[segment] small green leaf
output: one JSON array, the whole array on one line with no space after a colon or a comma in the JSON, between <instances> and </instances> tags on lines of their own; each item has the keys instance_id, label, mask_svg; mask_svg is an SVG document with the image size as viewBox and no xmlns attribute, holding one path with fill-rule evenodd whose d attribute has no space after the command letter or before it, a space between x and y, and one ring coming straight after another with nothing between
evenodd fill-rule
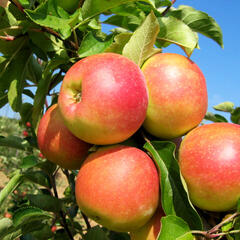
<instances>
[{"instance_id":1,"label":"small green leaf","mask_svg":"<svg viewBox=\"0 0 240 240\"><path fill-rule=\"evenodd\" d=\"M217 105L216 104L213 108L216 110L225 112L229 112L231 113L234 109L234 103L230 102L225 102L221 103Z\"/></svg>"},{"instance_id":2,"label":"small green leaf","mask_svg":"<svg viewBox=\"0 0 240 240\"><path fill-rule=\"evenodd\" d=\"M190 231L190 229L187 223L182 219L176 216L170 215L162 218L161 219L161 227L160 236L159 234L158 240L194 240L194 238Z\"/></svg>"},{"instance_id":3,"label":"small green leaf","mask_svg":"<svg viewBox=\"0 0 240 240\"><path fill-rule=\"evenodd\" d=\"M21 184L23 179L23 175L19 172L21 171L16 171L14 174L14 175L3 189L1 190L0 195L0 207L4 201L8 196L10 194Z\"/></svg>"},{"instance_id":4,"label":"small green leaf","mask_svg":"<svg viewBox=\"0 0 240 240\"><path fill-rule=\"evenodd\" d=\"M0 146L4 146L18 149L22 150L26 150L27 145L28 147L27 141L19 137L15 136L10 136L6 137L0 136Z\"/></svg>"},{"instance_id":5,"label":"small green leaf","mask_svg":"<svg viewBox=\"0 0 240 240\"><path fill-rule=\"evenodd\" d=\"M7 218L3 218L1 219L0 220L0 238L1 240L1 236L6 235L6 231L7 233L8 231L13 225L13 223L11 219Z\"/></svg>"},{"instance_id":6,"label":"small green leaf","mask_svg":"<svg viewBox=\"0 0 240 240\"><path fill-rule=\"evenodd\" d=\"M48 188L50 187L50 183L48 175L42 171L29 171L24 174L24 178L30 181L38 184L42 186L44 186Z\"/></svg>"},{"instance_id":7,"label":"small green leaf","mask_svg":"<svg viewBox=\"0 0 240 240\"><path fill-rule=\"evenodd\" d=\"M52 162L51 162L47 160L43 161L42 161L37 164L36 167L41 169L48 174L52 174L56 169L56 167L57 165Z\"/></svg>"},{"instance_id":8,"label":"small green leaf","mask_svg":"<svg viewBox=\"0 0 240 240\"><path fill-rule=\"evenodd\" d=\"M197 47L198 43L198 37L195 32L192 31L190 27L183 22L172 16L169 16L165 17L158 17L159 24L160 28L160 31L157 37L157 45L160 47L166 47L170 45L171 44L175 44L180 46L189 57L190 57L194 49Z\"/></svg>"},{"instance_id":9,"label":"small green leaf","mask_svg":"<svg viewBox=\"0 0 240 240\"><path fill-rule=\"evenodd\" d=\"M28 198L31 204L32 205L45 211L55 212L59 212L63 207L63 202L59 199L55 197L49 195L43 194L34 195L32 194L28 194L26 197Z\"/></svg>"},{"instance_id":10,"label":"small green leaf","mask_svg":"<svg viewBox=\"0 0 240 240\"><path fill-rule=\"evenodd\" d=\"M207 112L204 118L206 120L212 121L215 122L228 122L226 118L218 114L214 114L210 112Z\"/></svg>"},{"instance_id":11,"label":"small green leaf","mask_svg":"<svg viewBox=\"0 0 240 240\"><path fill-rule=\"evenodd\" d=\"M26 169L29 168L36 166L38 162L38 158L37 157L33 155L31 155L24 157L22 160L21 165L20 163L20 168Z\"/></svg>"},{"instance_id":12,"label":"small green leaf","mask_svg":"<svg viewBox=\"0 0 240 240\"><path fill-rule=\"evenodd\" d=\"M207 13L200 11L196 10L190 6L186 6L182 5L183 6L179 6L179 8L170 12L170 16L171 15L177 18L182 21L189 26L192 30L202 34L211 39L212 39L222 47L223 47L223 39L222 32L220 27L213 18L208 15Z\"/></svg>"},{"instance_id":13,"label":"small green leaf","mask_svg":"<svg viewBox=\"0 0 240 240\"><path fill-rule=\"evenodd\" d=\"M84 38L81 43L80 47L78 51L79 57L81 57L81 58L96 54L101 53L112 44L113 40L113 35L109 35L106 39L103 40L94 35L93 32L89 32Z\"/></svg>"},{"instance_id":14,"label":"small green leaf","mask_svg":"<svg viewBox=\"0 0 240 240\"><path fill-rule=\"evenodd\" d=\"M239 216L235 219L234 224L234 230L238 230L239 232L240 228L240 217ZM234 236L234 240L240 240L240 233L238 232L239 233L235 233Z\"/></svg>"},{"instance_id":15,"label":"small green leaf","mask_svg":"<svg viewBox=\"0 0 240 240\"><path fill-rule=\"evenodd\" d=\"M152 156L158 168L161 177L160 181L161 189L161 197L162 205L164 212L168 215L175 215L180 217L184 219L189 225L193 229L202 229L202 224L201 219L197 212L190 202L188 194L185 189L182 183L179 166L177 161L174 156L175 144L171 142L159 141L154 141L152 142L147 142L144 147Z\"/></svg>"},{"instance_id":16,"label":"small green leaf","mask_svg":"<svg viewBox=\"0 0 240 240\"><path fill-rule=\"evenodd\" d=\"M31 20L40 25L41 26L48 27L53 29L59 33L63 39L67 39L71 34L71 28L70 23L71 21L69 15L63 10L59 8L57 8L55 0L48 0L43 3L33 10L26 9L25 12Z\"/></svg>"},{"instance_id":17,"label":"small green leaf","mask_svg":"<svg viewBox=\"0 0 240 240\"><path fill-rule=\"evenodd\" d=\"M133 61L138 65L141 66L144 61L151 55L152 51L153 51L156 38L159 31L159 27L157 19L152 11L146 18L142 25L134 32L128 43L124 46L122 54L127 57Z\"/></svg>"},{"instance_id":18,"label":"small green leaf","mask_svg":"<svg viewBox=\"0 0 240 240\"><path fill-rule=\"evenodd\" d=\"M92 228L86 233L88 234L84 235L83 240L95 240L93 239L102 240L109 240L105 232L98 226Z\"/></svg>"},{"instance_id":19,"label":"small green leaf","mask_svg":"<svg viewBox=\"0 0 240 240\"><path fill-rule=\"evenodd\" d=\"M231 114L231 120L233 123L240 124L240 107L236 107L238 108L235 108L233 112Z\"/></svg>"},{"instance_id":20,"label":"small green leaf","mask_svg":"<svg viewBox=\"0 0 240 240\"><path fill-rule=\"evenodd\" d=\"M15 227L20 225L21 226L27 223L29 223L38 220L47 219L52 217L51 215L44 211L38 208L34 207L25 207L18 209L13 215L13 223Z\"/></svg>"}]
</instances>

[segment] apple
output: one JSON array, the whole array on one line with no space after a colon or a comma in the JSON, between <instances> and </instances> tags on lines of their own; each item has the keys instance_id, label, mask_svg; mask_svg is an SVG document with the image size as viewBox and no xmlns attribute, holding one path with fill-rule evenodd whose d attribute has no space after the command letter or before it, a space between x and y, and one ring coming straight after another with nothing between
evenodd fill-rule
<instances>
[{"instance_id":1,"label":"apple","mask_svg":"<svg viewBox=\"0 0 240 240\"><path fill-rule=\"evenodd\" d=\"M69 169L79 169L81 164L83 160L86 156L91 145L77 138L69 131L65 125L62 117L59 111L57 104L55 104L48 109L40 121L38 128L37 135L38 145L41 152L47 159L55 163L64 168Z\"/></svg>"},{"instance_id":2,"label":"apple","mask_svg":"<svg viewBox=\"0 0 240 240\"><path fill-rule=\"evenodd\" d=\"M192 203L202 209L210 211L226 211L236 207L237 202L240 197L240 125L228 123L213 123L198 127L186 135L181 144L179 152L179 162L182 175L186 182Z\"/></svg>"},{"instance_id":3,"label":"apple","mask_svg":"<svg viewBox=\"0 0 240 240\"><path fill-rule=\"evenodd\" d=\"M31 123L30 122L26 122L26 127L30 128L31 127Z\"/></svg>"},{"instance_id":4,"label":"apple","mask_svg":"<svg viewBox=\"0 0 240 240\"><path fill-rule=\"evenodd\" d=\"M108 229L121 232L126 232L136 230L145 224L153 215L159 203L159 179L157 170L151 158L144 152L138 148L121 145L100 147L97 151L89 155L81 167L77 176L75 190L77 203L82 212L87 216Z\"/></svg>"},{"instance_id":5,"label":"apple","mask_svg":"<svg viewBox=\"0 0 240 240\"><path fill-rule=\"evenodd\" d=\"M118 143L126 140L137 131L142 124L146 116L146 112L148 103L148 98L147 89L144 77L139 67L133 62L127 58L119 54L111 53L101 53L84 58L73 65L68 71L65 76L61 87L58 101L60 110L64 119L65 123L70 131L76 136L84 141L94 144L103 145Z\"/></svg>"},{"instance_id":6,"label":"apple","mask_svg":"<svg viewBox=\"0 0 240 240\"><path fill-rule=\"evenodd\" d=\"M24 130L22 133L22 134L24 137L28 137L29 135L27 130Z\"/></svg>"},{"instance_id":7,"label":"apple","mask_svg":"<svg viewBox=\"0 0 240 240\"><path fill-rule=\"evenodd\" d=\"M194 62L182 55L171 53L159 53L149 58L142 67L142 70L146 80L149 94L149 102L146 119L144 123L144 127L148 132L157 137L167 139L175 138L181 136L198 125L202 120L206 114L208 101L207 94L206 82L203 74L199 68Z\"/></svg>"},{"instance_id":8,"label":"apple","mask_svg":"<svg viewBox=\"0 0 240 240\"><path fill-rule=\"evenodd\" d=\"M160 206L156 211L152 218L143 226L140 228L130 233L131 240L157 240L158 235L160 231L161 225L161 218L166 215L165 214L162 208Z\"/></svg>"},{"instance_id":9,"label":"apple","mask_svg":"<svg viewBox=\"0 0 240 240\"><path fill-rule=\"evenodd\" d=\"M79 0L57 0L57 5L58 5L64 9L66 11L70 13L72 13L77 9L79 4Z\"/></svg>"}]
</instances>

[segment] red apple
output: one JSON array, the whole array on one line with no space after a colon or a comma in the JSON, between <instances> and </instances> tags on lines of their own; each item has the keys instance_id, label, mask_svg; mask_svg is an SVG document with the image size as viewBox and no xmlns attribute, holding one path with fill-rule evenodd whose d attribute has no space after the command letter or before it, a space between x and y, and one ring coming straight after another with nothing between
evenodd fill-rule
<instances>
[{"instance_id":1,"label":"red apple","mask_svg":"<svg viewBox=\"0 0 240 240\"><path fill-rule=\"evenodd\" d=\"M81 60L74 64L65 75L61 88L58 101L60 110L67 126L72 133L79 138L87 142L100 145L118 143L127 139L137 131L145 119L148 101L147 89L144 77L139 67L133 62L121 55L113 53L103 53L90 56Z\"/></svg>"},{"instance_id":2,"label":"red apple","mask_svg":"<svg viewBox=\"0 0 240 240\"><path fill-rule=\"evenodd\" d=\"M161 225L161 218L166 215L165 214L162 209L160 206L156 211L152 218L143 226L140 228L130 233L131 240L157 240L158 235L160 231Z\"/></svg>"},{"instance_id":3,"label":"red apple","mask_svg":"<svg viewBox=\"0 0 240 240\"><path fill-rule=\"evenodd\" d=\"M182 175L186 182L192 202L199 208L211 211L226 211L235 207L240 196L240 125L225 123L214 123L201 126L188 133L181 144L179 154L179 162Z\"/></svg>"},{"instance_id":4,"label":"red apple","mask_svg":"<svg viewBox=\"0 0 240 240\"><path fill-rule=\"evenodd\" d=\"M58 108L57 103L48 109L40 121L38 128L37 136L39 148L42 154L49 160L55 163L64 168L69 169L79 169L81 164L83 160L86 156L88 152L90 145L79 139L74 136L67 128L64 124L64 122Z\"/></svg>"},{"instance_id":5,"label":"red apple","mask_svg":"<svg viewBox=\"0 0 240 240\"><path fill-rule=\"evenodd\" d=\"M53 233L57 231L57 226L55 225L54 224L51 228L51 232L53 232Z\"/></svg>"},{"instance_id":6,"label":"red apple","mask_svg":"<svg viewBox=\"0 0 240 240\"><path fill-rule=\"evenodd\" d=\"M205 79L199 67L192 61L190 59L178 54L168 53L161 53L155 55L147 60L143 65L142 70L146 79L149 93L149 103L147 111L147 116L144 125L146 130L153 135L162 138L171 139L181 136L199 124L204 117L207 110L207 92Z\"/></svg>"},{"instance_id":7,"label":"red apple","mask_svg":"<svg viewBox=\"0 0 240 240\"><path fill-rule=\"evenodd\" d=\"M31 123L30 122L26 122L26 127L30 128L31 127Z\"/></svg>"},{"instance_id":8,"label":"red apple","mask_svg":"<svg viewBox=\"0 0 240 240\"><path fill-rule=\"evenodd\" d=\"M5 214L4 212L4 217L7 218L12 218L12 214L8 212L6 212Z\"/></svg>"},{"instance_id":9,"label":"red apple","mask_svg":"<svg viewBox=\"0 0 240 240\"><path fill-rule=\"evenodd\" d=\"M159 199L159 179L157 170L151 158L143 151L134 147L130 147L121 145L116 145L101 148L97 151L89 155L81 167L78 174L76 182L76 200L81 210L90 218L111 230L125 232L135 230L144 225L153 215L158 205Z\"/></svg>"},{"instance_id":10,"label":"red apple","mask_svg":"<svg viewBox=\"0 0 240 240\"><path fill-rule=\"evenodd\" d=\"M27 130L24 130L22 133L22 134L24 137L28 137L29 135Z\"/></svg>"}]
</instances>

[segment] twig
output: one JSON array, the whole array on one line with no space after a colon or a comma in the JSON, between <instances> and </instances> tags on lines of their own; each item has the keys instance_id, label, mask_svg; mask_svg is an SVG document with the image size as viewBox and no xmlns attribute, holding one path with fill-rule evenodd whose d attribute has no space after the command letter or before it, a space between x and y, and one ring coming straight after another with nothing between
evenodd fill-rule
<instances>
[{"instance_id":1,"label":"twig","mask_svg":"<svg viewBox=\"0 0 240 240\"><path fill-rule=\"evenodd\" d=\"M88 217L81 211L82 216L86 224L88 230L89 228L90 230L91 226L89 222Z\"/></svg>"},{"instance_id":2,"label":"twig","mask_svg":"<svg viewBox=\"0 0 240 240\"><path fill-rule=\"evenodd\" d=\"M176 1L177 0L172 0L172 2L170 6L169 6L163 11L161 15L164 16L165 16L172 6Z\"/></svg>"}]
</instances>

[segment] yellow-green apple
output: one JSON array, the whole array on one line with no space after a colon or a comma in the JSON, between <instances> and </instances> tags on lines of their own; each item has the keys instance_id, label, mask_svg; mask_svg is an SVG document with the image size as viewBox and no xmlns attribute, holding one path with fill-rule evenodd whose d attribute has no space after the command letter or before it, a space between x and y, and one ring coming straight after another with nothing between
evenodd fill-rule
<instances>
[{"instance_id":1,"label":"yellow-green apple","mask_svg":"<svg viewBox=\"0 0 240 240\"><path fill-rule=\"evenodd\" d=\"M111 146L102 147L87 157L80 169L76 181L76 188L75 186L76 200L80 209L90 218L94 220L98 223L111 230L123 232L127 232L137 229L145 224L153 215L159 203L159 179L157 170L151 158L144 152L138 148L120 145L113 145Z\"/></svg>"},{"instance_id":2,"label":"yellow-green apple","mask_svg":"<svg viewBox=\"0 0 240 240\"><path fill-rule=\"evenodd\" d=\"M146 112L148 103L148 97L145 79L139 67L133 62L127 58L119 54L111 53L101 53L84 58L73 65L66 74L61 87L58 101L60 110L67 126L74 135L83 140L90 143L101 145L118 143L127 139L136 132L143 122L146 116Z\"/></svg>"},{"instance_id":3,"label":"yellow-green apple","mask_svg":"<svg viewBox=\"0 0 240 240\"><path fill-rule=\"evenodd\" d=\"M66 11L70 13L73 13L77 8L79 4L79 0L56 0L57 4L61 7Z\"/></svg>"},{"instance_id":4,"label":"yellow-green apple","mask_svg":"<svg viewBox=\"0 0 240 240\"><path fill-rule=\"evenodd\" d=\"M157 240L158 235L160 231L161 225L161 218L166 215L165 214L162 208L160 206L156 211L152 218L143 226L140 228L130 233L131 240Z\"/></svg>"},{"instance_id":5,"label":"yellow-green apple","mask_svg":"<svg viewBox=\"0 0 240 240\"><path fill-rule=\"evenodd\" d=\"M145 129L150 133L155 136L168 139L179 137L198 125L204 117L207 110L207 95L206 82L203 74L199 68L194 62L182 55L171 53L159 53L149 58L143 65L142 70L146 80L149 94L149 103L147 111L147 116L144 125Z\"/></svg>"},{"instance_id":6,"label":"yellow-green apple","mask_svg":"<svg viewBox=\"0 0 240 240\"><path fill-rule=\"evenodd\" d=\"M64 122L59 110L57 103L48 109L40 121L37 133L38 145L41 152L47 159L55 163L64 168L69 169L79 169L83 161L86 156L91 145L79 139L72 134L67 128L64 124Z\"/></svg>"},{"instance_id":7,"label":"yellow-green apple","mask_svg":"<svg viewBox=\"0 0 240 240\"><path fill-rule=\"evenodd\" d=\"M179 162L182 175L186 182L189 192L191 201L198 207L205 210L214 211L226 211L235 207L240 196L240 125L228 123L212 123L197 127L186 135L181 144L179 154Z\"/></svg>"}]
</instances>

